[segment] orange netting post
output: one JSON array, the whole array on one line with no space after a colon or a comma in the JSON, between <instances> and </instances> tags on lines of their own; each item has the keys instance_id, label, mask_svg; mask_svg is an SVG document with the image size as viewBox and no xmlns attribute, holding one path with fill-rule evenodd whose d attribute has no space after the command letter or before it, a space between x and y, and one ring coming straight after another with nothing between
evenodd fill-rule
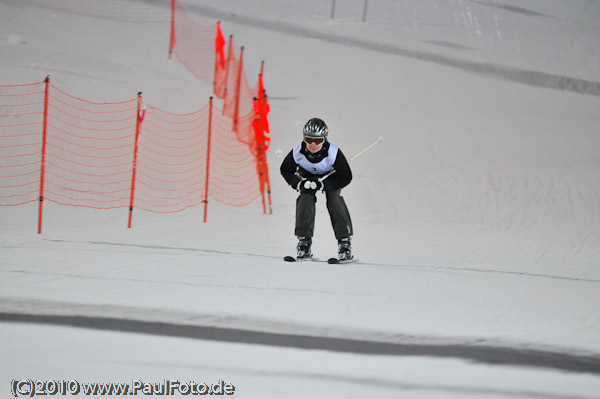
<instances>
[{"instance_id":1,"label":"orange netting post","mask_svg":"<svg viewBox=\"0 0 600 399\"><path fill-rule=\"evenodd\" d=\"M263 167L268 198L269 214L273 214L272 205L270 179L268 169L268 165L266 156L266 152L270 147L270 137L266 135L270 132L267 119L265 114L269 112L269 107L266 93L263 89L261 102L264 115L264 118L261 118L261 124L264 119L267 126L260 126L263 131L262 139L263 145Z\"/></svg>"},{"instance_id":2,"label":"orange netting post","mask_svg":"<svg viewBox=\"0 0 600 399\"><path fill-rule=\"evenodd\" d=\"M132 178L130 196L129 215L128 224L128 228L131 228L132 224L132 216L134 205L135 189L137 166L138 148L139 137L141 129L141 125L144 115L144 111L142 105L143 102L142 97L142 92L139 91L137 101L137 112L136 127L134 149L133 157Z\"/></svg>"},{"instance_id":3,"label":"orange netting post","mask_svg":"<svg viewBox=\"0 0 600 399\"><path fill-rule=\"evenodd\" d=\"M171 0L171 27L170 40L169 55L169 59L171 59L173 50L174 50L176 42L176 33L175 16L176 4L176 0Z\"/></svg>"},{"instance_id":4,"label":"orange netting post","mask_svg":"<svg viewBox=\"0 0 600 399\"><path fill-rule=\"evenodd\" d=\"M229 36L227 55L225 55L225 44L228 44L223 37L220 28L220 24L218 21L217 26L216 51L214 71L214 87L213 91L215 96L226 101L227 96L229 73L232 63L229 62L234 58L232 51L233 39L233 35Z\"/></svg>"},{"instance_id":5,"label":"orange netting post","mask_svg":"<svg viewBox=\"0 0 600 399\"><path fill-rule=\"evenodd\" d=\"M269 214L272 214L272 204L270 180L268 170L268 165L266 156L266 152L270 147L271 140L270 135L270 129L267 116L270 110L270 107L264 85L263 75L264 73L264 60L261 63L261 72L258 77L258 106L259 112L260 132L257 132L257 142L261 144L262 151L259 151L258 155L261 159L262 163L262 168L260 171L264 177L264 182L268 196ZM261 185L261 191L265 190L265 187Z\"/></svg>"},{"instance_id":6,"label":"orange netting post","mask_svg":"<svg viewBox=\"0 0 600 399\"><path fill-rule=\"evenodd\" d=\"M256 164L257 172L259 179L259 189L262 199L263 213L266 213L265 186L265 178L263 172L263 163L264 145L261 141L262 131L261 114L262 112L260 99L254 96L254 107L255 113L254 118L253 125L255 132L256 154Z\"/></svg>"},{"instance_id":7,"label":"orange netting post","mask_svg":"<svg viewBox=\"0 0 600 399\"><path fill-rule=\"evenodd\" d=\"M233 63L231 61L235 59L233 44L233 35L230 35L229 38L228 50L226 64L226 68L224 80L223 85L222 95L222 99L226 101L228 94L228 83L229 77L230 67ZM225 105L222 107L225 108Z\"/></svg>"},{"instance_id":8,"label":"orange netting post","mask_svg":"<svg viewBox=\"0 0 600 399\"><path fill-rule=\"evenodd\" d=\"M49 83L50 79L48 74L45 80L44 108L43 119L42 144L41 158L40 177L40 191L39 198L38 221L38 234L42 234L43 203L44 197L45 166L46 145L47 141L47 121L48 109L49 87Z\"/></svg>"},{"instance_id":9,"label":"orange netting post","mask_svg":"<svg viewBox=\"0 0 600 399\"><path fill-rule=\"evenodd\" d=\"M272 214L272 205L270 191L270 183L267 164L266 155L267 146L264 133L268 131L268 124L266 120L266 112L264 99L254 97L254 108L255 112L253 126L255 134L256 152L256 163L257 173L259 177L259 189L262 197L263 213L267 213L266 206L265 192L267 193L268 197L269 214Z\"/></svg>"},{"instance_id":10,"label":"orange netting post","mask_svg":"<svg viewBox=\"0 0 600 399\"><path fill-rule=\"evenodd\" d=\"M206 174L205 181L204 209L204 223L208 222L207 221L208 197L209 191L210 164L211 141L212 131L212 127L213 105L213 97L211 96L209 100L209 111L208 124L207 147Z\"/></svg>"},{"instance_id":11,"label":"orange netting post","mask_svg":"<svg viewBox=\"0 0 600 399\"><path fill-rule=\"evenodd\" d=\"M241 89L242 77L243 67L242 69L243 64L244 46L242 46L240 52L240 57L238 63L238 72L236 80L235 104L234 110L233 121L233 131L238 132L238 124L240 103L241 93Z\"/></svg>"}]
</instances>

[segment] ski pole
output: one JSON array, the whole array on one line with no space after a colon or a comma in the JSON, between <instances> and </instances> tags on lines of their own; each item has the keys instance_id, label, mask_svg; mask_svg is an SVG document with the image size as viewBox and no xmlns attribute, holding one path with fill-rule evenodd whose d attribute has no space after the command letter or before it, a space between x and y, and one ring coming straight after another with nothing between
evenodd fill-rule
<instances>
[{"instance_id":1,"label":"ski pole","mask_svg":"<svg viewBox=\"0 0 600 399\"><path fill-rule=\"evenodd\" d=\"M380 142L384 140L384 137L380 135L381 136L378 136L377 140L372 143L364 149L358 153L356 154L348 160L349 162L355 159L367 151ZM325 175L318 180L322 182L331 175L336 172L335 168Z\"/></svg>"}]
</instances>

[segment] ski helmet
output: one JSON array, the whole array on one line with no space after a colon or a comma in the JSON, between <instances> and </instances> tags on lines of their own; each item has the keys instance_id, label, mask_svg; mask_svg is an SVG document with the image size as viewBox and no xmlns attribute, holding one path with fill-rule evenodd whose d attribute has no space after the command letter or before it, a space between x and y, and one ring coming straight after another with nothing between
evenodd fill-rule
<instances>
[{"instance_id":1,"label":"ski helmet","mask_svg":"<svg viewBox=\"0 0 600 399\"><path fill-rule=\"evenodd\" d=\"M306 137L319 137L327 139L328 133L328 127L322 119L318 118L311 118L305 125L303 129L303 135Z\"/></svg>"}]
</instances>

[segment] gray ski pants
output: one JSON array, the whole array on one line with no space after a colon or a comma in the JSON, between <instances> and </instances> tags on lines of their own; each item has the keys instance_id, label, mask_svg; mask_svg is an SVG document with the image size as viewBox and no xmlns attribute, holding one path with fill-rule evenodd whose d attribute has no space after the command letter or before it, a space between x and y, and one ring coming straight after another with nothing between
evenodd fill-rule
<instances>
[{"instance_id":1,"label":"gray ski pants","mask_svg":"<svg viewBox=\"0 0 600 399\"><path fill-rule=\"evenodd\" d=\"M326 203L335 235L338 240L349 237L353 235L353 231L351 219L348 209L341 194L341 190L335 190L326 192ZM313 237L316 211L316 194L302 193L298 197L296 203L296 212L295 235L298 237Z\"/></svg>"}]
</instances>

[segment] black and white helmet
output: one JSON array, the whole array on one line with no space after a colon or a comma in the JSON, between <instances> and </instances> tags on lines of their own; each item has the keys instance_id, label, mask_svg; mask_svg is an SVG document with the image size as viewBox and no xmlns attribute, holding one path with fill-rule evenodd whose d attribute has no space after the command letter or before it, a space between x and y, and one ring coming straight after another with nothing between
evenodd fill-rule
<instances>
[{"instance_id":1,"label":"black and white helmet","mask_svg":"<svg viewBox=\"0 0 600 399\"><path fill-rule=\"evenodd\" d=\"M322 138L327 139L328 133L328 128L324 121L319 118L312 118L306 123L304 127L303 132L304 137L309 137Z\"/></svg>"}]
</instances>

